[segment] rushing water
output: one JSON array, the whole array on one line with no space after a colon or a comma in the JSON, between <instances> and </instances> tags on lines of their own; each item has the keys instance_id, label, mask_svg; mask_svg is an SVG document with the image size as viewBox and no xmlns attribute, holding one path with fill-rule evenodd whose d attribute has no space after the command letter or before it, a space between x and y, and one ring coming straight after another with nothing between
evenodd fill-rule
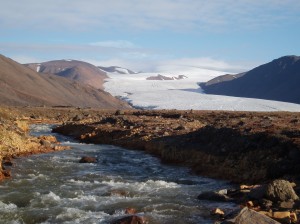
<instances>
[{"instance_id":1,"label":"rushing water","mask_svg":"<svg viewBox=\"0 0 300 224\"><path fill-rule=\"evenodd\" d=\"M12 169L13 178L0 183L0 223L109 223L118 218L124 216L124 209L128 207L136 208L150 223L213 223L209 215L211 209L217 207L232 209L236 205L229 203L215 203L197 200L197 195L203 191L220 189L230 187L226 182L201 177L190 174L188 169L161 164L158 159L139 151L128 150L115 146L105 145L81 144L60 135L56 137L66 145L71 145L73 149L69 150L17 159L16 164ZM46 125L32 125L32 135L50 134L52 126ZM90 156L97 157L98 162L94 164L82 164L78 162L82 156Z\"/></svg>"}]
</instances>

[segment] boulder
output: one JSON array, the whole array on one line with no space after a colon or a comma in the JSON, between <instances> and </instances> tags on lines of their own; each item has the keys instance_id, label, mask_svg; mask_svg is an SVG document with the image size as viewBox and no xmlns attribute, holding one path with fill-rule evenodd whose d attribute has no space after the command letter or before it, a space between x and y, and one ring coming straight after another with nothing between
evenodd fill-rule
<instances>
[{"instance_id":1,"label":"boulder","mask_svg":"<svg viewBox=\"0 0 300 224\"><path fill-rule=\"evenodd\" d=\"M137 210L134 208L126 208L125 210L125 214L128 214L133 215L137 213Z\"/></svg>"},{"instance_id":2,"label":"boulder","mask_svg":"<svg viewBox=\"0 0 300 224\"><path fill-rule=\"evenodd\" d=\"M294 206L295 202L293 200L289 200L287 201L281 201L278 203L278 207L282 209L292 209Z\"/></svg>"},{"instance_id":3,"label":"boulder","mask_svg":"<svg viewBox=\"0 0 300 224\"><path fill-rule=\"evenodd\" d=\"M206 191L208 192L203 192L199 195L198 196L197 198L200 200L218 201L223 201L221 202L227 201L225 202L229 201L232 201L232 199L226 195L224 194L222 194L218 192L210 191Z\"/></svg>"},{"instance_id":4,"label":"boulder","mask_svg":"<svg viewBox=\"0 0 300 224\"><path fill-rule=\"evenodd\" d=\"M46 140L52 143L57 143L57 140L55 136L51 135L43 135L39 136L39 139L44 140Z\"/></svg>"},{"instance_id":5,"label":"boulder","mask_svg":"<svg viewBox=\"0 0 300 224\"><path fill-rule=\"evenodd\" d=\"M83 157L79 160L79 163L97 163L97 159L98 158L85 156Z\"/></svg>"},{"instance_id":6,"label":"boulder","mask_svg":"<svg viewBox=\"0 0 300 224\"><path fill-rule=\"evenodd\" d=\"M260 199L259 201L259 205L264 209L267 210L271 209L272 205L273 207L273 202L269 200L262 198L264 199Z\"/></svg>"},{"instance_id":7,"label":"boulder","mask_svg":"<svg viewBox=\"0 0 300 224\"><path fill-rule=\"evenodd\" d=\"M274 202L281 201L298 200L299 198L296 194L290 182L285 180L275 180L270 183L267 186L265 194L265 197L270 200Z\"/></svg>"},{"instance_id":8,"label":"boulder","mask_svg":"<svg viewBox=\"0 0 300 224\"><path fill-rule=\"evenodd\" d=\"M41 139L40 142L40 144L46 147L51 147L52 146L51 142L47 140Z\"/></svg>"},{"instance_id":9,"label":"boulder","mask_svg":"<svg viewBox=\"0 0 300 224\"><path fill-rule=\"evenodd\" d=\"M2 165L7 166L13 166L13 162L11 158L12 157L4 157L2 160Z\"/></svg>"},{"instance_id":10,"label":"boulder","mask_svg":"<svg viewBox=\"0 0 300 224\"><path fill-rule=\"evenodd\" d=\"M258 185L254 187L253 187L250 192L249 194L249 198L252 199L259 200L263 198L266 192L266 187L268 186L264 185Z\"/></svg>"},{"instance_id":11,"label":"boulder","mask_svg":"<svg viewBox=\"0 0 300 224\"><path fill-rule=\"evenodd\" d=\"M129 215L131 216L127 216L119 219L112 222L110 223L113 224L145 224L146 222L146 221L145 217L134 215Z\"/></svg>"},{"instance_id":12,"label":"boulder","mask_svg":"<svg viewBox=\"0 0 300 224\"><path fill-rule=\"evenodd\" d=\"M216 208L211 211L211 215L216 216L224 217L223 216L225 215L224 211L219 208Z\"/></svg>"},{"instance_id":13,"label":"boulder","mask_svg":"<svg viewBox=\"0 0 300 224\"><path fill-rule=\"evenodd\" d=\"M280 223L274 220L263 214L261 214L246 207L245 208L241 210L241 211L236 218L234 223L237 224L252 224L256 223L263 224L280 224Z\"/></svg>"}]
</instances>

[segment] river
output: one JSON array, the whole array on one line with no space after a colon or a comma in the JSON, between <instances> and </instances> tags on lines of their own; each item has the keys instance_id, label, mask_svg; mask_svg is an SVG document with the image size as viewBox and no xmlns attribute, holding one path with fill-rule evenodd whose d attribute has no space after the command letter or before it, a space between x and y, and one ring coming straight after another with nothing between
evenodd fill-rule
<instances>
[{"instance_id":1,"label":"river","mask_svg":"<svg viewBox=\"0 0 300 224\"><path fill-rule=\"evenodd\" d=\"M140 151L127 150L117 146L107 145L82 144L61 135L55 134L58 139L64 145L70 145L72 150L36 155L24 158L18 158L11 170L13 178L0 183L0 223L29 223L86 223L109 223L118 218L124 216L124 212L127 207L133 207L151 223L177 224L202 223L214 223L209 214L210 210L216 207L220 207L229 210L234 209L237 205L230 203L220 203L197 200L197 195L204 191L224 189L230 187L230 183L194 175L186 168L161 164L159 159ZM51 125L31 125L31 135L51 135ZM82 156L90 156L98 158L98 162L93 164L83 164L78 162Z\"/></svg>"}]
</instances>

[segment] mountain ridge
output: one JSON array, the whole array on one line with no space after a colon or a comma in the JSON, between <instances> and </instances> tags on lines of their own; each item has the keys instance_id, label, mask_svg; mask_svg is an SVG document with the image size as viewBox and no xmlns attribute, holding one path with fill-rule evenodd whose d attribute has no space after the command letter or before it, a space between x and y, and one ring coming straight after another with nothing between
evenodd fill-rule
<instances>
[{"instance_id":1,"label":"mountain ridge","mask_svg":"<svg viewBox=\"0 0 300 224\"><path fill-rule=\"evenodd\" d=\"M103 84L105 79L108 78L106 72L102 71L97 67L89 63L81 61L75 60L55 60L39 63L30 63L24 65L35 71L45 74L53 74L83 83L89 85L98 89L103 89Z\"/></svg>"},{"instance_id":2,"label":"mountain ridge","mask_svg":"<svg viewBox=\"0 0 300 224\"><path fill-rule=\"evenodd\" d=\"M10 59L0 54L0 104L12 106L44 106L42 105L51 106L70 106L89 107L113 109L118 108L128 108L127 104L115 98L108 93L80 83L61 77L55 75L47 74L42 75L33 70Z\"/></svg>"},{"instance_id":3,"label":"mountain ridge","mask_svg":"<svg viewBox=\"0 0 300 224\"><path fill-rule=\"evenodd\" d=\"M208 94L225 95L230 96L254 98L282 101L300 104L300 89L297 84L300 83L300 56L290 55L289 56L285 56L275 59L268 63L259 66L247 72L234 75L226 80L222 77L218 77L200 85L204 92ZM218 82L215 81L219 78Z\"/></svg>"}]
</instances>

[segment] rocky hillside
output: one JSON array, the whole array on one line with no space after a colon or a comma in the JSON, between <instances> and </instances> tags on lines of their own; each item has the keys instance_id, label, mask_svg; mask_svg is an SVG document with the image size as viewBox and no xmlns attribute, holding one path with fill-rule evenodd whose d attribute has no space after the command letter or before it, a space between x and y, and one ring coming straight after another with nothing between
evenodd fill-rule
<instances>
[{"instance_id":1,"label":"rocky hillside","mask_svg":"<svg viewBox=\"0 0 300 224\"><path fill-rule=\"evenodd\" d=\"M300 81L300 56L285 56L268 63L255 68L245 73L231 76L227 75L222 77L218 77L206 83L202 83L201 86L204 89L205 93L212 94L233 96L255 98L282 101L296 103L300 103L300 89L298 85Z\"/></svg>"},{"instance_id":2,"label":"rocky hillside","mask_svg":"<svg viewBox=\"0 0 300 224\"><path fill-rule=\"evenodd\" d=\"M74 60L56 60L42 63L38 63L26 64L26 66L32 69L37 72L48 74L54 74L63 77L89 85L98 89L103 89L103 83L105 78L107 78L106 72L103 71L91 64L85 62Z\"/></svg>"},{"instance_id":3,"label":"rocky hillside","mask_svg":"<svg viewBox=\"0 0 300 224\"><path fill-rule=\"evenodd\" d=\"M128 106L124 103L113 97L108 93L79 83L65 78L53 75L42 75L29 68L1 55L0 56L0 104L4 105L23 106L39 106L43 105L50 106L73 106L86 107L109 108L123 108Z\"/></svg>"}]
</instances>

